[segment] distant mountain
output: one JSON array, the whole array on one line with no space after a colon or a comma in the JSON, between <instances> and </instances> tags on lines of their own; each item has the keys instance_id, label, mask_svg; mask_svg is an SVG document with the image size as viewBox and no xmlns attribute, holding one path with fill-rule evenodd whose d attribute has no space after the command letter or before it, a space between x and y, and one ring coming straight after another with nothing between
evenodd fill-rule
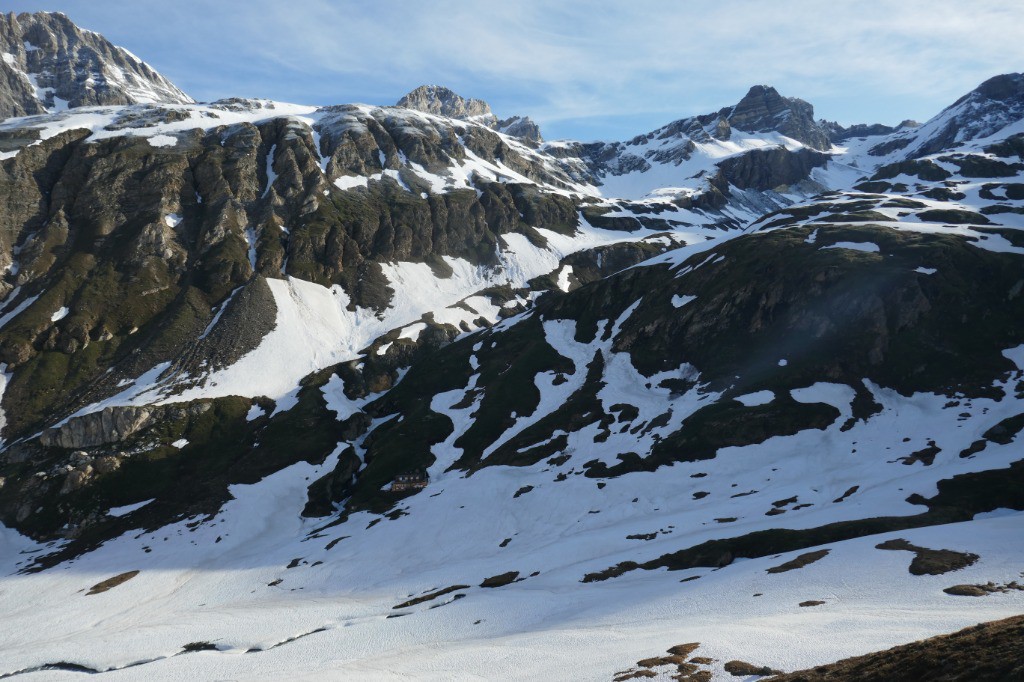
<instances>
[{"instance_id":1,"label":"distant mountain","mask_svg":"<svg viewBox=\"0 0 1024 682\"><path fill-rule=\"evenodd\" d=\"M99 34L79 28L66 16L60 13L40 12L0 15L0 117L23 116L81 106L144 103L189 103L194 101L148 65L124 49L115 46Z\"/></svg>"},{"instance_id":2,"label":"distant mountain","mask_svg":"<svg viewBox=\"0 0 1024 682\"><path fill-rule=\"evenodd\" d=\"M919 158L954 147L959 144L990 136L1021 120L1024 116L1024 73L1011 73L996 76L987 80L976 88L960 98L926 123L918 127L898 130L896 135L872 148L870 154L877 156L885 156L895 153L904 158Z\"/></svg>"},{"instance_id":3,"label":"distant mountain","mask_svg":"<svg viewBox=\"0 0 1024 682\"><path fill-rule=\"evenodd\" d=\"M445 117L476 122L509 135L519 138L534 148L543 141L539 126L527 116L515 116L505 119L499 119L492 111L488 103L482 100L462 97L447 87L435 85L423 85L406 94L397 102L396 106L420 111Z\"/></svg>"},{"instance_id":4,"label":"distant mountain","mask_svg":"<svg viewBox=\"0 0 1024 682\"><path fill-rule=\"evenodd\" d=\"M781 96L775 88L763 85L757 85L752 87L734 108L721 110L718 114L718 118L728 123L731 128L746 132L754 133L775 131L801 142L810 147L821 150L827 150L831 145L828 134L814 118L813 106L801 99Z\"/></svg>"},{"instance_id":5,"label":"distant mountain","mask_svg":"<svg viewBox=\"0 0 1024 682\"><path fill-rule=\"evenodd\" d=\"M465 99L450 89L442 86L432 85L423 85L406 94L397 102L396 106L420 111L450 118L467 119L494 117L490 107L485 101L477 99Z\"/></svg>"}]
</instances>

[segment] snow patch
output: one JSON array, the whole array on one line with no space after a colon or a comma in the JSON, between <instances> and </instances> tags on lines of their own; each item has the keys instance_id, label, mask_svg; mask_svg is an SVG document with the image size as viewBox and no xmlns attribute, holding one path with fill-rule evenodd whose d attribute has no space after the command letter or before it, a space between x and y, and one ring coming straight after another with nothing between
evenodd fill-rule
<instances>
[{"instance_id":1,"label":"snow patch","mask_svg":"<svg viewBox=\"0 0 1024 682\"><path fill-rule=\"evenodd\" d=\"M571 265L564 265L559 271L556 285L562 292L568 292L570 287L570 276L572 273L573 269Z\"/></svg>"},{"instance_id":2,"label":"snow patch","mask_svg":"<svg viewBox=\"0 0 1024 682\"><path fill-rule=\"evenodd\" d=\"M1024 343L1022 345L1002 351L1002 355L1015 364L1019 370L1024 370Z\"/></svg>"},{"instance_id":3,"label":"snow patch","mask_svg":"<svg viewBox=\"0 0 1024 682\"><path fill-rule=\"evenodd\" d=\"M414 323L403 328L399 335L399 339L408 339L413 341L417 341L421 332L427 328L426 323Z\"/></svg>"},{"instance_id":4,"label":"snow patch","mask_svg":"<svg viewBox=\"0 0 1024 682\"><path fill-rule=\"evenodd\" d=\"M171 135L163 134L159 134L151 137L147 138L149 144L154 147L172 147L177 145L178 139ZM54 98L56 102L58 98Z\"/></svg>"},{"instance_id":5,"label":"snow patch","mask_svg":"<svg viewBox=\"0 0 1024 682\"><path fill-rule=\"evenodd\" d=\"M337 177L333 182L334 186L343 191L361 187L367 187L368 185L369 178L365 176L352 176L345 175Z\"/></svg>"},{"instance_id":6,"label":"snow patch","mask_svg":"<svg viewBox=\"0 0 1024 682\"><path fill-rule=\"evenodd\" d=\"M109 509L107 513L109 516L120 517L125 516L155 501L155 497L147 500L140 502L122 506L116 507Z\"/></svg>"},{"instance_id":7,"label":"snow patch","mask_svg":"<svg viewBox=\"0 0 1024 682\"><path fill-rule=\"evenodd\" d=\"M328 409L335 412L339 421L343 421L361 411L361 407L371 398L367 397L356 400L349 399L344 392L344 381L337 375L332 375L327 383L321 389Z\"/></svg>"},{"instance_id":8,"label":"snow patch","mask_svg":"<svg viewBox=\"0 0 1024 682\"><path fill-rule=\"evenodd\" d=\"M277 177L273 167L276 151L276 144L274 144L268 152L266 159L266 166L267 184L262 194L261 198L266 197L274 183Z\"/></svg>"},{"instance_id":9,"label":"snow patch","mask_svg":"<svg viewBox=\"0 0 1024 682\"><path fill-rule=\"evenodd\" d=\"M758 406L767 404L771 402L775 399L775 395L773 391L769 390L763 390L735 397L734 399L741 403L745 406L750 407Z\"/></svg>"},{"instance_id":10,"label":"snow patch","mask_svg":"<svg viewBox=\"0 0 1024 682\"><path fill-rule=\"evenodd\" d=\"M676 308L680 308L686 305L696 299L696 296L690 295L673 295L671 300L671 304Z\"/></svg>"},{"instance_id":11,"label":"snow patch","mask_svg":"<svg viewBox=\"0 0 1024 682\"><path fill-rule=\"evenodd\" d=\"M821 250L830 249L843 249L854 250L863 252L876 253L880 252L880 248L877 244L870 242L853 242L843 241L827 246L821 247Z\"/></svg>"}]
</instances>

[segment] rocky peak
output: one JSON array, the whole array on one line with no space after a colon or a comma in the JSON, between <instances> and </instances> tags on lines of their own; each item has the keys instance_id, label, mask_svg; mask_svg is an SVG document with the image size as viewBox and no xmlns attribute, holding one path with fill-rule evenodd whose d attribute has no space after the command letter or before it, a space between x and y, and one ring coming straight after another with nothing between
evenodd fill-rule
<instances>
[{"instance_id":1,"label":"rocky peak","mask_svg":"<svg viewBox=\"0 0 1024 682\"><path fill-rule=\"evenodd\" d=\"M539 126L529 116L512 116L512 117L498 121L495 129L501 132L521 139L525 142L535 147L543 142Z\"/></svg>"},{"instance_id":2,"label":"rocky peak","mask_svg":"<svg viewBox=\"0 0 1024 682\"><path fill-rule=\"evenodd\" d=\"M996 76L987 80L970 92L966 94L918 129L915 133L915 138L905 138L905 145L908 150L908 158L916 158L939 152L964 142L989 136L1024 117L1024 73L1011 73Z\"/></svg>"},{"instance_id":3,"label":"rocky peak","mask_svg":"<svg viewBox=\"0 0 1024 682\"><path fill-rule=\"evenodd\" d=\"M724 109L720 113L732 128L750 133L776 131L820 150L826 150L831 146L828 132L814 120L813 106L806 101L796 98L782 97L775 88L764 85L754 85L732 110Z\"/></svg>"},{"instance_id":4,"label":"rocky peak","mask_svg":"<svg viewBox=\"0 0 1024 682\"><path fill-rule=\"evenodd\" d=\"M148 65L127 51L114 45L101 35L78 27L65 14L46 12L0 15L0 117L31 115L70 107L143 103L189 103L193 100Z\"/></svg>"},{"instance_id":5,"label":"rocky peak","mask_svg":"<svg viewBox=\"0 0 1024 682\"><path fill-rule=\"evenodd\" d=\"M463 97L446 87L435 85L424 85L415 89L404 96L397 102L397 106L421 111L450 118L466 119L487 116L494 117L489 105L484 100Z\"/></svg>"},{"instance_id":6,"label":"rocky peak","mask_svg":"<svg viewBox=\"0 0 1024 682\"><path fill-rule=\"evenodd\" d=\"M1024 102L1024 73L1011 73L995 76L985 81L975 89L974 93L990 100L1020 103Z\"/></svg>"},{"instance_id":7,"label":"rocky peak","mask_svg":"<svg viewBox=\"0 0 1024 682\"><path fill-rule=\"evenodd\" d=\"M492 111L488 103L482 100L462 97L447 87L435 85L423 85L405 95L395 105L449 118L474 121L502 133L519 138L529 146L536 147L543 141L539 126L527 116L515 116L499 120Z\"/></svg>"}]
</instances>

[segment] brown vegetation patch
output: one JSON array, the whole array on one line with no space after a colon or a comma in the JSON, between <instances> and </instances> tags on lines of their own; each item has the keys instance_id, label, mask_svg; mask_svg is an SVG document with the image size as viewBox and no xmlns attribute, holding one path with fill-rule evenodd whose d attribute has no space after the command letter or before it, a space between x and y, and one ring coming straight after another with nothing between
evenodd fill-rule
<instances>
[{"instance_id":1,"label":"brown vegetation patch","mask_svg":"<svg viewBox=\"0 0 1024 682\"><path fill-rule=\"evenodd\" d=\"M1015 581L1001 585L996 584L990 581L984 584L966 584L956 585L943 589L945 593L956 596L984 596L994 593L1005 593L1013 590L1024 591L1024 586Z\"/></svg>"},{"instance_id":2,"label":"brown vegetation patch","mask_svg":"<svg viewBox=\"0 0 1024 682\"><path fill-rule=\"evenodd\" d=\"M654 668L662 668L675 665L675 670L671 675L671 679L681 682L709 682L713 679L711 671L702 669L698 666L708 666L714 659L704 658L694 658L687 662L687 658L699 647L700 643L686 643L671 647L666 651L667 655L651 657L637 661L636 667L615 673L614 682L623 682L630 679L651 678L668 674L668 671L655 671Z\"/></svg>"},{"instance_id":3,"label":"brown vegetation patch","mask_svg":"<svg viewBox=\"0 0 1024 682\"><path fill-rule=\"evenodd\" d=\"M909 572L914 575L938 575L968 567L976 562L979 558L977 554L959 552L946 549L935 550L913 545L904 539L894 539L876 545L876 549L889 550L902 550L914 552L915 556L909 567Z\"/></svg>"},{"instance_id":4,"label":"brown vegetation patch","mask_svg":"<svg viewBox=\"0 0 1024 682\"><path fill-rule=\"evenodd\" d=\"M462 589L468 589L469 585L453 585L412 599L392 607L394 609L406 608L430 601L437 598Z\"/></svg>"},{"instance_id":5,"label":"brown vegetation patch","mask_svg":"<svg viewBox=\"0 0 1024 682\"><path fill-rule=\"evenodd\" d=\"M856 485L850 488L845 492L838 498L832 501L835 503L838 503L843 501L848 497L854 493L860 488Z\"/></svg>"},{"instance_id":6,"label":"brown vegetation patch","mask_svg":"<svg viewBox=\"0 0 1024 682\"><path fill-rule=\"evenodd\" d=\"M802 554L797 557L778 566L767 569L767 573L773 574L785 572L801 568L807 565L815 562L823 558L829 554L830 550L824 549Z\"/></svg>"},{"instance_id":7,"label":"brown vegetation patch","mask_svg":"<svg viewBox=\"0 0 1024 682\"><path fill-rule=\"evenodd\" d=\"M642 669L638 670L632 670L619 673L614 678L614 682L625 682L626 680L644 678L652 678L657 677L658 673L647 669Z\"/></svg>"},{"instance_id":8,"label":"brown vegetation patch","mask_svg":"<svg viewBox=\"0 0 1024 682\"><path fill-rule=\"evenodd\" d=\"M780 673L767 666L759 666L742 661L736 660L725 662L724 667L725 671L736 677L745 676L758 675L763 676L767 675L780 674Z\"/></svg>"},{"instance_id":9,"label":"brown vegetation patch","mask_svg":"<svg viewBox=\"0 0 1024 682\"><path fill-rule=\"evenodd\" d=\"M515 582L519 575L519 571L511 571L487 578L480 584L480 587L489 588L494 588L504 586Z\"/></svg>"},{"instance_id":10,"label":"brown vegetation patch","mask_svg":"<svg viewBox=\"0 0 1024 682\"><path fill-rule=\"evenodd\" d=\"M918 680L932 682L999 682L1024 679L1024 659L1021 655L1021 643L1024 639L1024 615L981 624L949 635L944 635L802 671L785 674L772 678L772 682L836 682L860 680Z\"/></svg>"},{"instance_id":11,"label":"brown vegetation patch","mask_svg":"<svg viewBox=\"0 0 1024 682\"><path fill-rule=\"evenodd\" d=\"M140 571L135 570L123 573L93 585L85 595L88 596L105 592L124 583L138 575Z\"/></svg>"}]
</instances>

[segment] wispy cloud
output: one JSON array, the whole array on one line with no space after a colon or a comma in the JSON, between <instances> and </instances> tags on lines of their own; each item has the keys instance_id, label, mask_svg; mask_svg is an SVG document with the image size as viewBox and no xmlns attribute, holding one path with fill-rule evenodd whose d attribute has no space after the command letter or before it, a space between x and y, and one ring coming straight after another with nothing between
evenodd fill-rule
<instances>
[{"instance_id":1,"label":"wispy cloud","mask_svg":"<svg viewBox=\"0 0 1024 682\"><path fill-rule=\"evenodd\" d=\"M573 124L602 117L619 125L639 125L731 104L753 83L767 83L816 103L820 114L848 122L872 117L892 121L908 116L925 118L990 75L1024 68L1024 6L1016 0L880 0L872 2L792 0L672 1L493 1L438 0L427 3L383 0L373 3L315 0L224 2L137 0L128 14L120 3L75 3L66 10L80 24L103 33L147 59L196 96L204 99L239 94L322 103L357 100L387 104L421 82L438 82L489 101L501 113L528 113L559 132L571 133ZM41 2L14 2L16 11L41 7Z\"/></svg>"}]
</instances>

